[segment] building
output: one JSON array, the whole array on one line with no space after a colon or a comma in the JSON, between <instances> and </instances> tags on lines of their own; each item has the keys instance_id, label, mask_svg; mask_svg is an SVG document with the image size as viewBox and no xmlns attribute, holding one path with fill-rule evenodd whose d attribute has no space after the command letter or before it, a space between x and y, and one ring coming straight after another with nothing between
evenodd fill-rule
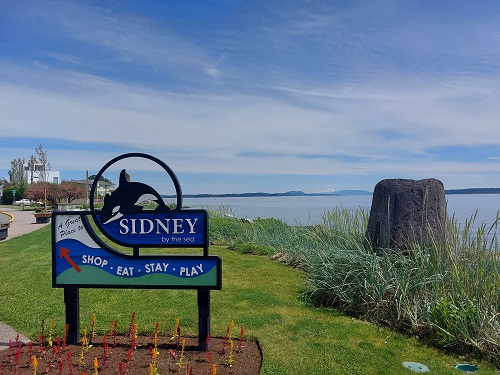
<instances>
[{"instance_id":1,"label":"building","mask_svg":"<svg viewBox=\"0 0 500 375\"><path fill-rule=\"evenodd\" d=\"M107 194L113 192L115 184L109 181L100 180L97 184L96 195L97 193L98 198L102 198ZM90 180L89 183L90 187L91 187L93 183L93 179L90 183Z\"/></svg>"},{"instance_id":2,"label":"building","mask_svg":"<svg viewBox=\"0 0 500 375\"><path fill-rule=\"evenodd\" d=\"M24 165L25 176L26 180L29 184L35 183L43 181L42 177L45 172L45 181L52 183L61 184L61 177L59 171L47 170L44 171L44 164L34 164L34 170L30 172L28 165Z\"/></svg>"},{"instance_id":3,"label":"building","mask_svg":"<svg viewBox=\"0 0 500 375\"><path fill-rule=\"evenodd\" d=\"M113 183L109 180L101 176L100 180L97 183L96 189L95 191L96 197L98 200L103 198L106 194L111 193L115 190L115 184ZM87 183L87 188L90 193L90 191L94 182L94 177L96 176L89 176Z\"/></svg>"},{"instance_id":4,"label":"building","mask_svg":"<svg viewBox=\"0 0 500 375\"><path fill-rule=\"evenodd\" d=\"M95 192L94 198L97 202L100 200L102 201L105 195L112 193L115 189L115 184L105 178L101 177L97 184ZM90 191L94 182L94 176L90 176L88 180L66 180L64 182L81 184L85 186L86 185L87 192L90 193Z\"/></svg>"}]
</instances>

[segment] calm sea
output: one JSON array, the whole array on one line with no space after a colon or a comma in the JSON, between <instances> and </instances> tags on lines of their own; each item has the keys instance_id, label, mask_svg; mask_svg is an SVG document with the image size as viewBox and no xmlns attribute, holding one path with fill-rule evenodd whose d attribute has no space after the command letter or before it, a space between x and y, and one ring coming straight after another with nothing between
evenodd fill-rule
<instances>
[{"instance_id":1,"label":"calm sea","mask_svg":"<svg viewBox=\"0 0 500 375\"><path fill-rule=\"evenodd\" d=\"M361 208L368 211L371 207L372 195L363 195L361 196L332 196L326 197L322 196L274 197L243 197L183 198L183 205L193 208L202 208L209 209L224 206L236 217L252 219L259 218L276 218L293 225L312 225L321 223L323 214L338 207L354 210ZM448 214L453 216L462 228L466 220L470 220L472 216L476 214L475 227L483 223L489 225L493 224L500 209L500 194L457 194L455 195L447 195Z\"/></svg>"}]
</instances>

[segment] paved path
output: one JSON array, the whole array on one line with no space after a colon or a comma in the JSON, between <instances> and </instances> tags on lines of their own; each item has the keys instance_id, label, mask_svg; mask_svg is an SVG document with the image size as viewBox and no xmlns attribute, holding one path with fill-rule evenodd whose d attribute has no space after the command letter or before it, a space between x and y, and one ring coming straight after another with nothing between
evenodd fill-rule
<instances>
[{"instance_id":1,"label":"paved path","mask_svg":"<svg viewBox=\"0 0 500 375\"><path fill-rule=\"evenodd\" d=\"M25 211L6 206L0 206L0 212L4 212L13 216L13 219L8 230L7 238L3 240L0 240L0 244L11 239L33 231L39 229L49 224L36 224L35 222L34 211ZM0 351L9 347L9 341L15 342L17 333L14 329L0 321ZM29 342L28 338L20 334L18 339L22 342ZM0 249L0 261L1 259L1 247Z\"/></svg>"},{"instance_id":2,"label":"paved path","mask_svg":"<svg viewBox=\"0 0 500 375\"><path fill-rule=\"evenodd\" d=\"M4 212L14 216L14 218L10 225L10 227L8 230L8 235L6 239L1 241L8 240L33 231L39 229L44 226L49 224L48 223L42 224L37 224L34 215L34 211L30 210L24 211L20 209L16 209L6 206L0 206L0 212Z\"/></svg>"}]
</instances>

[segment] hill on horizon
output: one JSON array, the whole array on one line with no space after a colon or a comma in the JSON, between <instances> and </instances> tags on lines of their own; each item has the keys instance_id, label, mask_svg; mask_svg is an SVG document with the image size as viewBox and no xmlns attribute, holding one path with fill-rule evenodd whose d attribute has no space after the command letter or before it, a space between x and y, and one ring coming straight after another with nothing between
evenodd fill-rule
<instances>
[{"instance_id":1,"label":"hill on horizon","mask_svg":"<svg viewBox=\"0 0 500 375\"><path fill-rule=\"evenodd\" d=\"M351 190L347 190L329 191L313 193L306 193L302 191L292 191L277 193L258 192L238 193L232 193L212 194L208 193L196 194L183 194L183 197L194 198L223 197L266 197L289 196L342 196L365 195L372 195L374 192L363 190L358 190L355 189ZM464 189L451 189L445 190L445 194L500 194L500 188L468 188ZM175 195L168 195L160 194L164 198L175 198Z\"/></svg>"},{"instance_id":2,"label":"hill on horizon","mask_svg":"<svg viewBox=\"0 0 500 375\"><path fill-rule=\"evenodd\" d=\"M300 191L292 191L277 193L256 192L252 193L235 193L213 194L183 194L183 197L197 198L210 197L264 197L287 196L336 196L359 195L371 195L373 192L362 190L338 190L340 191L329 192L307 193ZM173 198L176 196L170 195L161 195L162 197L167 198Z\"/></svg>"}]
</instances>

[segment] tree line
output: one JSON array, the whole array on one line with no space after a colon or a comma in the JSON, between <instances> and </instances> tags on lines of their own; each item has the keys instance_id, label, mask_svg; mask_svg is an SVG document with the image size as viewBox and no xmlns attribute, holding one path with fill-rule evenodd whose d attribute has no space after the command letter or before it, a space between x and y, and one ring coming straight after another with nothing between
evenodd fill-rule
<instances>
[{"instance_id":1,"label":"tree line","mask_svg":"<svg viewBox=\"0 0 500 375\"><path fill-rule=\"evenodd\" d=\"M53 183L48 181L51 169L51 165L48 159L48 153L43 148L41 143L35 148L35 152L27 161L23 158L17 158L11 161L11 168L8 172L9 177L9 181L1 181L3 184L2 204L11 204L16 200L25 198L37 202L43 202L47 204L53 205L57 203L70 203L76 199L82 198L86 198L86 186L84 185L72 182ZM35 172L38 176L38 181L35 182Z\"/></svg>"}]
</instances>

